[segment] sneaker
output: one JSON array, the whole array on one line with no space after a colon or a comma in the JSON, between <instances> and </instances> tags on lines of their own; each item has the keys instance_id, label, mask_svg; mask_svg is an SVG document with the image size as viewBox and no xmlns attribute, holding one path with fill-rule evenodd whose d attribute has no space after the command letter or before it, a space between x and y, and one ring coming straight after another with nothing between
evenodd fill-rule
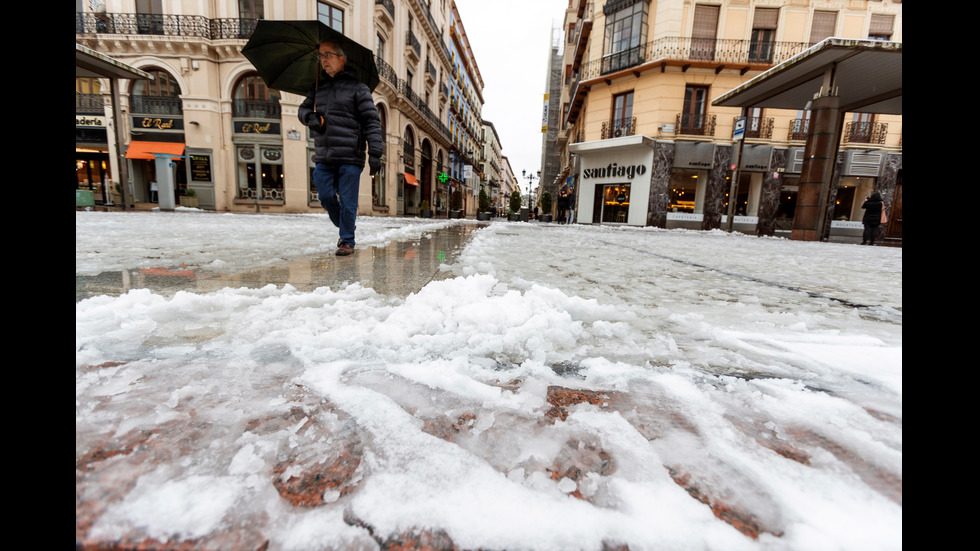
<instances>
[{"instance_id":1,"label":"sneaker","mask_svg":"<svg viewBox=\"0 0 980 551\"><path fill-rule=\"evenodd\" d=\"M344 256L352 254L354 251L354 247L350 245L345 243L341 243L338 247L336 254L338 256Z\"/></svg>"}]
</instances>

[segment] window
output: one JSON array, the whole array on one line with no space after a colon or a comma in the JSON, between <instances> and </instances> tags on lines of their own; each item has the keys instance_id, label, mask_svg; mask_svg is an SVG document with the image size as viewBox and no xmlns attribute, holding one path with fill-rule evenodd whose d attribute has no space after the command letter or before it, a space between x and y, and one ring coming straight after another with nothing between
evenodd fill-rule
<instances>
[{"instance_id":1,"label":"window","mask_svg":"<svg viewBox=\"0 0 980 551\"><path fill-rule=\"evenodd\" d=\"M806 110L798 110L796 117L791 124L789 135L789 140L806 140L809 129L810 111Z\"/></svg>"},{"instance_id":2,"label":"window","mask_svg":"<svg viewBox=\"0 0 980 551\"><path fill-rule=\"evenodd\" d=\"M708 87L691 85L688 85L685 90L683 109L681 116L681 126L680 133L685 134L703 134L705 126L705 122L708 93Z\"/></svg>"},{"instance_id":3,"label":"window","mask_svg":"<svg viewBox=\"0 0 980 551\"><path fill-rule=\"evenodd\" d=\"M634 133L632 112L633 100L633 91L627 93L615 95L613 99L613 109L612 122L611 126L613 130L612 137L628 136Z\"/></svg>"},{"instance_id":4,"label":"window","mask_svg":"<svg viewBox=\"0 0 980 551\"><path fill-rule=\"evenodd\" d=\"M137 30L139 34L164 34L164 18L161 0L136 0L136 12Z\"/></svg>"},{"instance_id":5,"label":"window","mask_svg":"<svg viewBox=\"0 0 980 551\"><path fill-rule=\"evenodd\" d=\"M132 113L147 114L177 115L181 113L181 101L179 97L180 91L176 80L166 71L155 69L148 69L147 73L151 74L151 78L147 79L134 81L131 94Z\"/></svg>"},{"instance_id":6,"label":"window","mask_svg":"<svg viewBox=\"0 0 980 551\"><path fill-rule=\"evenodd\" d=\"M779 12L778 8L756 8L754 12L753 28L750 42L749 61L771 63L773 58L773 48Z\"/></svg>"},{"instance_id":7,"label":"window","mask_svg":"<svg viewBox=\"0 0 980 551\"><path fill-rule=\"evenodd\" d=\"M644 0L620 1L614 2L607 2L603 9L606 16L604 43L603 73L615 71L642 63L645 59L644 53L648 2Z\"/></svg>"},{"instance_id":8,"label":"window","mask_svg":"<svg viewBox=\"0 0 980 551\"><path fill-rule=\"evenodd\" d=\"M834 36L835 33L837 12L815 11L813 14L810 36L810 45L813 45L827 38Z\"/></svg>"},{"instance_id":9,"label":"window","mask_svg":"<svg viewBox=\"0 0 980 551\"><path fill-rule=\"evenodd\" d=\"M233 117L272 118L279 118L281 114L278 92L269 89L261 78L254 74L243 77L236 85L233 102Z\"/></svg>"},{"instance_id":10,"label":"window","mask_svg":"<svg viewBox=\"0 0 980 551\"><path fill-rule=\"evenodd\" d=\"M322 22L326 25L341 33L344 33L344 15L343 10L340 9L324 2L318 2L317 8L318 14L318 20Z\"/></svg>"},{"instance_id":11,"label":"window","mask_svg":"<svg viewBox=\"0 0 980 551\"><path fill-rule=\"evenodd\" d=\"M889 41L893 31L894 15L888 14L872 14L870 22L868 38L872 40Z\"/></svg>"},{"instance_id":12,"label":"window","mask_svg":"<svg viewBox=\"0 0 980 551\"><path fill-rule=\"evenodd\" d=\"M698 4L695 8L690 57L694 60L713 60L716 45L717 27L720 7Z\"/></svg>"},{"instance_id":13,"label":"window","mask_svg":"<svg viewBox=\"0 0 980 551\"><path fill-rule=\"evenodd\" d=\"M385 42L384 38L380 34L376 36L376 41L375 54L379 59L384 60Z\"/></svg>"}]
</instances>

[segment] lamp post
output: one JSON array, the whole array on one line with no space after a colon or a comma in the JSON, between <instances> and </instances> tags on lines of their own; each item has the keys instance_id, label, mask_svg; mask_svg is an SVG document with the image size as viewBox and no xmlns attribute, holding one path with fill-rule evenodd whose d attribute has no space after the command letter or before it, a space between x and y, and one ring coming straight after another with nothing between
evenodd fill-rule
<instances>
[{"instance_id":1,"label":"lamp post","mask_svg":"<svg viewBox=\"0 0 980 551\"><path fill-rule=\"evenodd\" d=\"M537 175L533 174L535 173L528 174L526 170L522 170L522 174L524 178L528 180L528 205L529 211L533 208L532 195L532 189L533 181L540 179L540 171L537 171Z\"/></svg>"}]
</instances>

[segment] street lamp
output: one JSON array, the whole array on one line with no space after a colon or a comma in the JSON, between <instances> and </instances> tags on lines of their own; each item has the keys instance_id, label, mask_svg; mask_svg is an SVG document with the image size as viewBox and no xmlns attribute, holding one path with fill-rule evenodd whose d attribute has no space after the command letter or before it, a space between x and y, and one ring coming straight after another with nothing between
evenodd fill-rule
<instances>
[{"instance_id":1,"label":"street lamp","mask_svg":"<svg viewBox=\"0 0 980 551\"><path fill-rule=\"evenodd\" d=\"M532 189L533 181L540 179L540 171L537 171L537 175L533 174L535 173L528 174L526 170L522 170L522 174L524 178L528 180L528 206L529 210L533 208L532 197Z\"/></svg>"}]
</instances>

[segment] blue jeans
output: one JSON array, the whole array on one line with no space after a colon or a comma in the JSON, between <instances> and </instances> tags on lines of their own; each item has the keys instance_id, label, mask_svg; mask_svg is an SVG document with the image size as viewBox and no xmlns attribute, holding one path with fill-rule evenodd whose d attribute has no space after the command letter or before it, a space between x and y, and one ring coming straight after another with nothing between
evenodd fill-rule
<instances>
[{"instance_id":1,"label":"blue jeans","mask_svg":"<svg viewBox=\"0 0 980 551\"><path fill-rule=\"evenodd\" d=\"M313 172L313 178L321 204L327 212L332 223L339 228L340 239L351 246L355 246L355 223L357 210L360 175L362 171L361 166L347 164L333 165L317 163Z\"/></svg>"}]
</instances>

